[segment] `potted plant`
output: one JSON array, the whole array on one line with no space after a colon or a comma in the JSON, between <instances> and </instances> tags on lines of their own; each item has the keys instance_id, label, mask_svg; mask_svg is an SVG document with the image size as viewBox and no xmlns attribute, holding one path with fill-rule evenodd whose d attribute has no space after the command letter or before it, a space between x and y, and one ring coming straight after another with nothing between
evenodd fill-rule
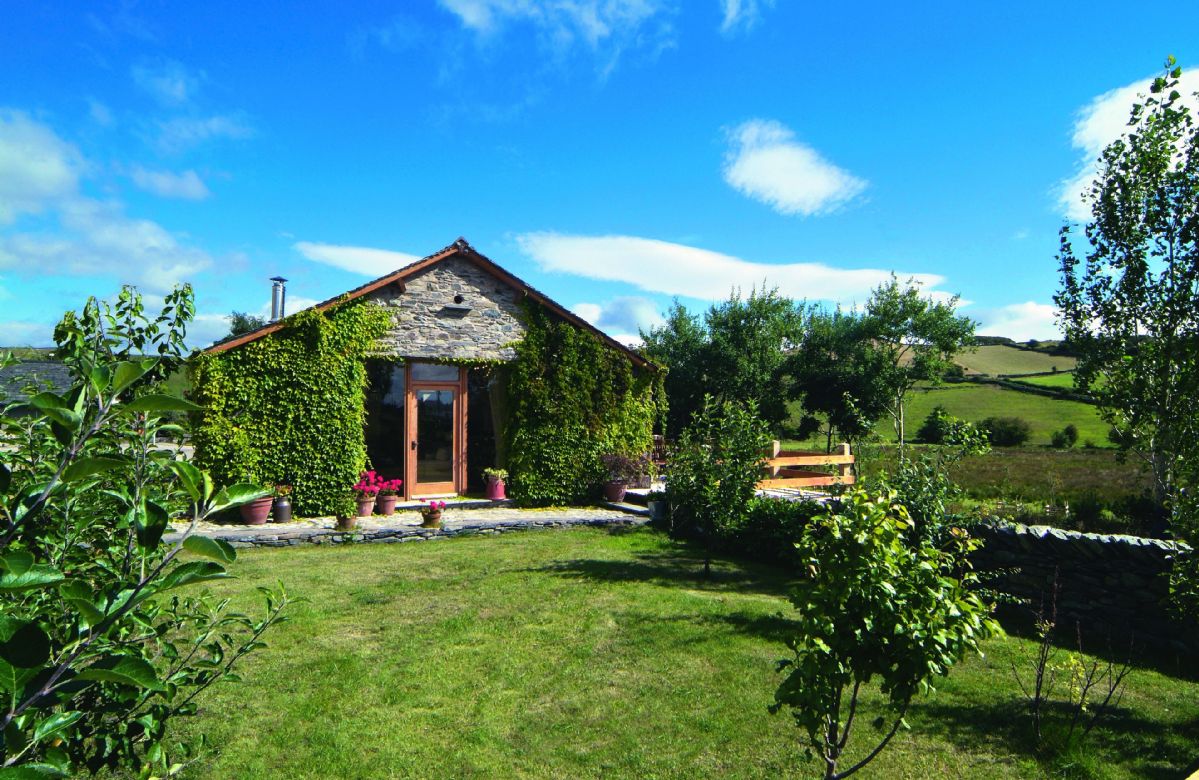
<instances>
[{"instance_id":1,"label":"potted plant","mask_svg":"<svg viewBox=\"0 0 1199 780\"><path fill-rule=\"evenodd\" d=\"M506 486L505 482L508 477L508 472L500 468L489 468L483 468L482 473L486 481L486 492L485 497L489 500L497 501L506 499Z\"/></svg>"},{"instance_id":2,"label":"potted plant","mask_svg":"<svg viewBox=\"0 0 1199 780\"><path fill-rule=\"evenodd\" d=\"M441 523L442 513L446 505L446 501L439 501L436 500L427 502L425 506L421 508L422 520L422 527L431 528L441 528Z\"/></svg>"},{"instance_id":3,"label":"potted plant","mask_svg":"<svg viewBox=\"0 0 1199 780\"><path fill-rule=\"evenodd\" d=\"M370 517L374 507L377 494L380 492L382 481L375 471L371 470L362 472L358 481L352 488L356 500L358 517Z\"/></svg>"},{"instance_id":4,"label":"potted plant","mask_svg":"<svg viewBox=\"0 0 1199 780\"><path fill-rule=\"evenodd\" d=\"M247 446L236 450L236 462L234 467L241 483L258 485L262 483L260 471L261 455L257 449ZM273 493L269 492L263 496L240 506L239 512L242 523L249 525L262 525L267 522L274 499Z\"/></svg>"},{"instance_id":5,"label":"potted plant","mask_svg":"<svg viewBox=\"0 0 1199 780\"><path fill-rule=\"evenodd\" d=\"M276 523L286 523L292 521L292 507L290 499L290 495L293 489L290 485L281 484L275 486L274 493L274 503L272 512L273 518Z\"/></svg>"},{"instance_id":6,"label":"potted plant","mask_svg":"<svg viewBox=\"0 0 1199 780\"><path fill-rule=\"evenodd\" d=\"M608 453L600 456L600 461L606 472L606 480L603 486L603 498L609 502L618 503L624 500L629 481L635 478L637 470L636 461L628 456L620 453Z\"/></svg>"},{"instance_id":7,"label":"potted plant","mask_svg":"<svg viewBox=\"0 0 1199 780\"><path fill-rule=\"evenodd\" d=\"M240 506L239 511L243 523L249 525L266 525L275 496L271 493L268 494Z\"/></svg>"},{"instance_id":8,"label":"potted plant","mask_svg":"<svg viewBox=\"0 0 1199 780\"><path fill-rule=\"evenodd\" d=\"M350 530L356 527L357 521L357 508L355 500L347 496L338 500L334 513L336 520L336 530Z\"/></svg>"},{"instance_id":9,"label":"potted plant","mask_svg":"<svg viewBox=\"0 0 1199 780\"><path fill-rule=\"evenodd\" d=\"M398 479L391 480L382 480L376 502L376 511L383 516L390 516L394 514L395 509L398 499L398 492L402 485L402 480Z\"/></svg>"}]
</instances>

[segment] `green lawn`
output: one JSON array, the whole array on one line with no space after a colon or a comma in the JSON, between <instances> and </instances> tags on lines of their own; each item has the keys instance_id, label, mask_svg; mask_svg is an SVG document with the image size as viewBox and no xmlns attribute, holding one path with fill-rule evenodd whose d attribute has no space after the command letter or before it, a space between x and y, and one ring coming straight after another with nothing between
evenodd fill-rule
<instances>
[{"instance_id":1,"label":"green lawn","mask_svg":"<svg viewBox=\"0 0 1199 780\"><path fill-rule=\"evenodd\" d=\"M308 599L243 668L244 684L222 686L206 695L201 715L186 728L206 730L217 749L188 774L205 778L540 777L674 778L819 776L818 767L802 762L797 731L786 718L765 711L779 678L774 669L788 624L784 577L779 571L718 561L712 581L697 579L700 563L690 552L648 528L620 533L583 529L409 544L297 548L243 553L234 568L240 579L215 588L246 605L255 586L281 580ZM908 778L957 777L1000 778L1057 776L1061 764L1039 763L1024 749L1022 714L1009 664L1029 643L1011 638L988 642L986 658L972 658L909 713L911 726L863 777ZM1199 752L1199 684L1142 670L1134 676L1117 718L1094 733L1085 768L1100 777L1177 777ZM859 718L866 739L879 702L872 697Z\"/></svg>"},{"instance_id":2,"label":"green lawn","mask_svg":"<svg viewBox=\"0 0 1199 780\"><path fill-rule=\"evenodd\" d=\"M1076 358L1053 355L1001 345L979 346L972 351L963 352L954 358L954 362L962 366L969 374L985 374L993 376L1012 376L1026 374L1048 372L1055 370L1064 371L1072 370L1076 363Z\"/></svg>"},{"instance_id":3,"label":"green lawn","mask_svg":"<svg viewBox=\"0 0 1199 780\"><path fill-rule=\"evenodd\" d=\"M907 438L912 438L935 405L943 405L950 415L972 422L978 422L990 416L1021 417L1031 425L1032 435L1028 443L1034 445L1049 445L1053 432L1072 422L1078 428L1080 445L1089 440L1097 446L1109 446L1107 435L1109 426L1100 419L1096 407L1089 404L1007 389L994 385L959 383L919 389L909 394L905 410ZM878 426L879 433L894 441L894 431L889 419L883 419Z\"/></svg>"},{"instance_id":4,"label":"green lawn","mask_svg":"<svg viewBox=\"0 0 1199 780\"><path fill-rule=\"evenodd\" d=\"M1069 389L1074 389L1074 377L1072 372L1060 372L1056 374L1049 374L1034 376L1021 376L1018 381L1045 387Z\"/></svg>"}]
</instances>

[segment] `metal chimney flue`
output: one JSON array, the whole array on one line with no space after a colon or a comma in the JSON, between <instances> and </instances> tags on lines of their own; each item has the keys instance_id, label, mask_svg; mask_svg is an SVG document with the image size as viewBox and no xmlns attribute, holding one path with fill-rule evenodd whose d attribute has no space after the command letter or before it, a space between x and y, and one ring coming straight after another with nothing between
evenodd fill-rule
<instances>
[{"instance_id":1,"label":"metal chimney flue","mask_svg":"<svg viewBox=\"0 0 1199 780\"><path fill-rule=\"evenodd\" d=\"M274 322L285 317L286 293L286 289L285 285L288 280L280 276L270 278L273 284L272 285L271 316L270 321Z\"/></svg>"}]
</instances>

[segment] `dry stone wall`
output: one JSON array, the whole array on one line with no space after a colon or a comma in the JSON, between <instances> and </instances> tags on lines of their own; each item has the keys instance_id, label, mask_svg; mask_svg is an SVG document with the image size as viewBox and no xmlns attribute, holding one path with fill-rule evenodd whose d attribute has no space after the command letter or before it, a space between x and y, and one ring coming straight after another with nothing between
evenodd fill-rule
<instances>
[{"instance_id":1,"label":"dry stone wall","mask_svg":"<svg viewBox=\"0 0 1199 780\"><path fill-rule=\"evenodd\" d=\"M371 294L369 299L392 310L392 328L380 340L380 352L401 357L431 359L510 360L516 356L512 344L523 338L525 332L520 304L521 293L462 257L450 257L400 284L390 285Z\"/></svg>"},{"instance_id":2,"label":"dry stone wall","mask_svg":"<svg viewBox=\"0 0 1199 780\"><path fill-rule=\"evenodd\" d=\"M1078 622L1086 634L1104 641L1111 641L1113 648L1127 647L1129 642L1177 650L1199 650L1199 634L1194 626L1186 626L1172 617L1167 606L1169 573L1176 556L1188 549L1185 545L1133 536L1090 534L1039 526L999 524L974 531L984 544L974 557L974 564L993 588L1026 601L1034 612L1042 603L1047 615L1056 578L1059 626Z\"/></svg>"}]
</instances>

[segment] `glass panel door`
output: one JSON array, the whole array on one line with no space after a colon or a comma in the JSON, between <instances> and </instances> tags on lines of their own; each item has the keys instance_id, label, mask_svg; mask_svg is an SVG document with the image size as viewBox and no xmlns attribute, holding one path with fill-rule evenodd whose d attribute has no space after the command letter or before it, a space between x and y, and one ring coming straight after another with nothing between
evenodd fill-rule
<instances>
[{"instance_id":1,"label":"glass panel door","mask_svg":"<svg viewBox=\"0 0 1199 780\"><path fill-rule=\"evenodd\" d=\"M454 491L455 415L455 389L413 388L415 404L415 482L419 492L430 492L439 491L450 492Z\"/></svg>"}]
</instances>

